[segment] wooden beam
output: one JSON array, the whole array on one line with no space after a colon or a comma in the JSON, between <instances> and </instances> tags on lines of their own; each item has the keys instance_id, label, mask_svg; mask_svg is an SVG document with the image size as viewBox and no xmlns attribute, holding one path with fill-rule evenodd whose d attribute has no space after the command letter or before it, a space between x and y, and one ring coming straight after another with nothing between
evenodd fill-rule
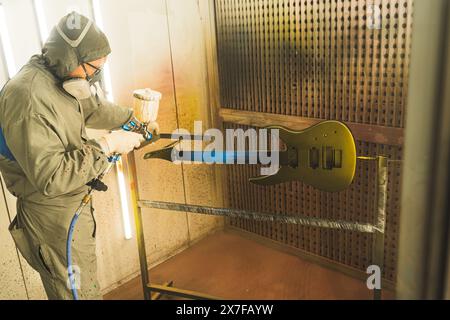
<instances>
[{"instance_id":1,"label":"wooden beam","mask_svg":"<svg viewBox=\"0 0 450 320\"><path fill-rule=\"evenodd\" d=\"M321 122L325 120L284 115L245 111L221 108L219 114L223 121L224 122L259 127L265 127L268 125L280 125L293 130L303 130ZM403 145L404 141L404 129L400 128L388 127L376 125L364 124L345 122L345 123L351 130L356 140L386 145L391 145L396 146Z\"/></svg>"}]
</instances>

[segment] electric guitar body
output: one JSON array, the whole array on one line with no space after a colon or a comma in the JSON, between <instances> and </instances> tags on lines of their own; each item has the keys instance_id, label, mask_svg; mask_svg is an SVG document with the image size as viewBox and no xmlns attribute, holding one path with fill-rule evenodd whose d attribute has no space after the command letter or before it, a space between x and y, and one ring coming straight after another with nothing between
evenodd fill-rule
<instances>
[{"instance_id":1,"label":"electric guitar body","mask_svg":"<svg viewBox=\"0 0 450 320\"><path fill-rule=\"evenodd\" d=\"M280 170L274 175L251 178L250 182L261 185L272 185L292 181L301 181L320 190L331 192L338 192L347 189L353 181L356 167L356 148L354 139L352 134L348 127L342 123L337 121L325 121L310 128L300 131L293 131L283 127L272 126L266 129L278 129L280 138L286 145L288 157L289 161L280 166Z\"/></svg>"},{"instance_id":2,"label":"electric guitar body","mask_svg":"<svg viewBox=\"0 0 450 320\"><path fill-rule=\"evenodd\" d=\"M356 167L356 147L352 133L346 125L337 121L326 121L301 131L295 131L279 126L272 126L265 128L269 131L278 130L280 139L284 142L286 148L279 153L280 168L276 174L251 178L250 182L255 184L268 186L293 181L300 181L317 189L328 192L338 192L347 189L353 181ZM145 159L161 159L169 161L178 161L183 160L196 161L208 158L208 163L214 158L214 163L223 164L235 163L228 160L251 159L252 152L241 153L237 152L209 152L207 157L197 152L176 152L175 146L179 143L176 142L163 149L145 154Z\"/></svg>"}]
</instances>

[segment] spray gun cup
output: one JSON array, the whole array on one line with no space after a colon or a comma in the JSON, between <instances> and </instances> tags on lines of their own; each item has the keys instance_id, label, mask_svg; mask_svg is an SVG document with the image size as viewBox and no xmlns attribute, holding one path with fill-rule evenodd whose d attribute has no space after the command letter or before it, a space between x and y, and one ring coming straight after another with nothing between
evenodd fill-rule
<instances>
[{"instance_id":1,"label":"spray gun cup","mask_svg":"<svg viewBox=\"0 0 450 320\"><path fill-rule=\"evenodd\" d=\"M163 95L159 92L147 88L145 89L141 89L134 91L133 95L134 97L134 103L133 107L134 113L136 118L145 123L154 122L157 120L159 109L159 103Z\"/></svg>"}]
</instances>

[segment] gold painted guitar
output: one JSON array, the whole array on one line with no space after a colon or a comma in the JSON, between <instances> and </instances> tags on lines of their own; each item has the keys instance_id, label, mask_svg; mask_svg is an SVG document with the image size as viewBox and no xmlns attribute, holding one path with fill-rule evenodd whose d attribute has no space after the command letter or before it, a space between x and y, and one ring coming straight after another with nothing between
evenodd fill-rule
<instances>
[{"instance_id":1,"label":"gold painted guitar","mask_svg":"<svg viewBox=\"0 0 450 320\"><path fill-rule=\"evenodd\" d=\"M356 164L356 147L352 133L346 125L337 121L325 121L307 129L300 131L295 131L279 126L273 126L267 127L268 131L275 129L279 130L279 136L286 146L284 150L279 152L280 168L276 174L251 178L250 182L260 185L273 185L293 181L299 181L323 191L330 192L338 192L347 189L354 179ZM176 142L163 149L145 154L145 159L160 159L173 162L178 161L189 161L222 164L236 163L239 159L246 164L254 157L259 160L259 153L245 152L194 152L178 151L175 147L180 142Z\"/></svg>"}]
</instances>

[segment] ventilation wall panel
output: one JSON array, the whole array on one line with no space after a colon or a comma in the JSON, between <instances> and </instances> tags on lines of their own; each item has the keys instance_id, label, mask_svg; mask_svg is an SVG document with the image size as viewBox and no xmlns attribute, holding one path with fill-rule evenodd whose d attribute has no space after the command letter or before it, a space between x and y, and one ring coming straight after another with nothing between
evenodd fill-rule
<instances>
[{"instance_id":1,"label":"ventilation wall panel","mask_svg":"<svg viewBox=\"0 0 450 320\"><path fill-rule=\"evenodd\" d=\"M292 0L279 1L269 0L216 0L216 18L221 107L231 109L330 120L395 128L404 128L407 95L413 8L411 0L310 0L306 1ZM320 192L299 182L289 183L267 188L251 185L247 179L259 173L258 167L235 166L227 168L228 198L231 207L272 213L302 215L352 221L373 223L375 217L376 163L359 161L354 183L347 191L335 194ZM362 270L371 264L372 235L237 219L230 219L228 224ZM357 141L358 155L369 156L384 155L389 157L389 178L384 277L395 281L398 234L401 170L402 146L381 145L366 141ZM225 128L239 128L231 123L224 123Z\"/></svg>"}]
</instances>

